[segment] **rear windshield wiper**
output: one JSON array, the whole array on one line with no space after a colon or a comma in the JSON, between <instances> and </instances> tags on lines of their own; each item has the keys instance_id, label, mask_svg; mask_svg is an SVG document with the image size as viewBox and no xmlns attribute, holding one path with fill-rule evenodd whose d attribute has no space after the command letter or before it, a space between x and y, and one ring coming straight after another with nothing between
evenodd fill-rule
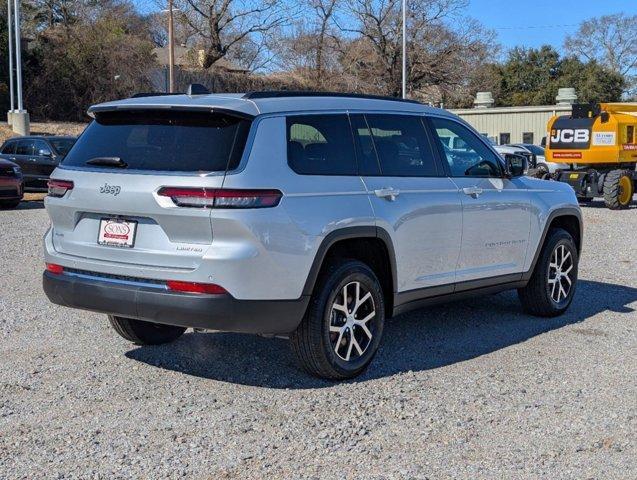
<instances>
[{"instance_id":1,"label":"rear windshield wiper","mask_svg":"<svg viewBox=\"0 0 637 480\"><path fill-rule=\"evenodd\" d=\"M123 168L127 168L128 164L118 157L96 157L87 161L86 164L90 165L103 166L109 166Z\"/></svg>"}]
</instances>

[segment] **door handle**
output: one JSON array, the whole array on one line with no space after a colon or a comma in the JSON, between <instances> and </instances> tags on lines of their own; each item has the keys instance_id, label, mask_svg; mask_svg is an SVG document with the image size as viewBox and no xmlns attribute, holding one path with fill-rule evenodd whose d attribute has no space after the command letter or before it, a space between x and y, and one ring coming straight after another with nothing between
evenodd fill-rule
<instances>
[{"instance_id":1,"label":"door handle","mask_svg":"<svg viewBox=\"0 0 637 480\"><path fill-rule=\"evenodd\" d=\"M384 198L390 201L394 201L399 194L399 190L389 187L391 188L386 188L378 189L374 190L375 195L380 198Z\"/></svg>"},{"instance_id":2,"label":"door handle","mask_svg":"<svg viewBox=\"0 0 637 480\"><path fill-rule=\"evenodd\" d=\"M472 187L466 187L462 189L463 193L474 198L476 198L483 193L483 189L479 187L475 186L470 186Z\"/></svg>"}]
</instances>

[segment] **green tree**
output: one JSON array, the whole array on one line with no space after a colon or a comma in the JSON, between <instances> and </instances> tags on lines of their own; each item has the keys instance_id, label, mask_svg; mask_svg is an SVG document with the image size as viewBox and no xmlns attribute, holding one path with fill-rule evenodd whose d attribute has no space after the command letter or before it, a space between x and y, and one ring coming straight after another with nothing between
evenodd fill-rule
<instances>
[{"instance_id":1,"label":"green tree","mask_svg":"<svg viewBox=\"0 0 637 480\"><path fill-rule=\"evenodd\" d=\"M538 49L515 48L509 54L507 60L494 68L499 78L497 104L501 106L546 105L554 103L559 87L572 87L576 89L579 101L586 102L619 101L625 85L623 77L593 60L584 62L575 57L562 57L552 46L543 46Z\"/></svg>"}]
</instances>

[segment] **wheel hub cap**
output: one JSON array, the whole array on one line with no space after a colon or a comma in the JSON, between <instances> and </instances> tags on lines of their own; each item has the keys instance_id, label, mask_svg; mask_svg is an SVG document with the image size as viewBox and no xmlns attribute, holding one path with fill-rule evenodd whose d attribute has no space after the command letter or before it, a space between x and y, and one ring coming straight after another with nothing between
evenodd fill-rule
<instances>
[{"instance_id":1,"label":"wheel hub cap","mask_svg":"<svg viewBox=\"0 0 637 480\"><path fill-rule=\"evenodd\" d=\"M348 361L353 360L363 355L370 345L374 335L373 320L376 315L374 301L370 292L359 282L350 282L342 288L332 304L330 315L330 341L337 356L343 360Z\"/></svg>"},{"instance_id":2,"label":"wheel hub cap","mask_svg":"<svg viewBox=\"0 0 637 480\"><path fill-rule=\"evenodd\" d=\"M572 286L572 281L573 259L571 254L564 245L558 245L551 255L551 260L549 265L548 286L549 292L554 302L559 303L567 298L570 293Z\"/></svg>"}]
</instances>

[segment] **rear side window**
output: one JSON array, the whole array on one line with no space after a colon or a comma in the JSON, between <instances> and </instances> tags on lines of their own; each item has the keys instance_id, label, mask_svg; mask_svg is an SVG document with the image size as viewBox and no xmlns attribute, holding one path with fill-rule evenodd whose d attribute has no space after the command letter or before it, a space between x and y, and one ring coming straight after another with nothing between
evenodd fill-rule
<instances>
[{"instance_id":1,"label":"rear side window","mask_svg":"<svg viewBox=\"0 0 637 480\"><path fill-rule=\"evenodd\" d=\"M1 153L4 154L14 154L15 152L15 150L16 142L7 142L2 149Z\"/></svg>"},{"instance_id":2,"label":"rear side window","mask_svg":"<svg viewBox=\"0 0 637 480\"><path fill-rule=\"evenodd\" d=\"M238 166L245 146L251 121L223 114L215 114L207 112L161 111L146 111L127 111L98 113L95 120L89 125L61 163L65 166L86 166L86 162L99 157L115 157L126 163L126 169L145 170L196 172L221 172L234 169Z\"/></svg>"},{"instance_id":3,"label":"rear side window","mask_svg":"<svg viewBox=\"0 0 637 480\"><path fill-rule=\"evenodd\" d=\"M293 116L287 117L287 144L288 164L296 173L310 175L356 175L356 161L348 117L344 115L319 115Z\"/></svg>"},{"instance_id":4,"label":"rear side window","mask_svg":"<svg viewBox=\"0 0 637 480\"><path fill-rule=\"evenodd\" d=\"M432 149L420 117L404 115L366 115L367 126L362 125L360 117L356 119L354 130L357 137L362 164L370 167L363 168L364 174L374 174L371 148L375 150L382 176L415 176L422 177L439 175Z\"/></svg>"},{"instance_id":5,"label":"rear side window","mask_svg":"<svg viewBox=\"0 0 637 480\"><path fill-rule=\"evenodd\" d=\"M19 155L33 155L34 149L34 141L32 140L21 140L17 142L16 154Z\"/></svg>"}]
</instances>

